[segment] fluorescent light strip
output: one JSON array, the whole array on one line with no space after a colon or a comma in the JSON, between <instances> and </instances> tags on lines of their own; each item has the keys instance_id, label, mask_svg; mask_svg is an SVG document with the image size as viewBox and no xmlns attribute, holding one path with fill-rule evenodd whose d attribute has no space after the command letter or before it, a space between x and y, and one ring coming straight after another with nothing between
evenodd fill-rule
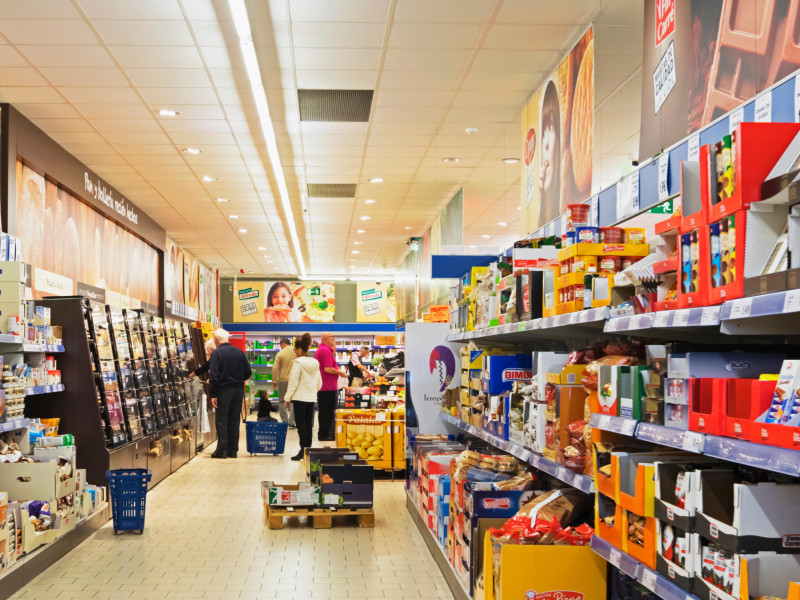
<instances>
[{"instance_id":1,"label":"fluorescent light strip","mask_svg":"<svg viewBox=\"0 0 800 600\"><path fill-rule=\"evenodd\" d=\"M253 43L250 24L244 0L227 0L231 10L248 76L251 86L262 132L265 140L269 158L278 188L281 201L287 220L290 236L297 258L300 277L307 278L306 271L288 191L279 156L274 129L271 120L265 92Z\"/></svg>"},{"instance_id":2,"label":"fluorescent light strip","mask_svg":"<svg viewBox=\"0 0 800 600\"><path fill-rule=\"evenodd\" d=\"M378 274L365 276L363 275L328 275L320 274L318 275L308 275L306 279L313 281L374 281L389 282L395 280L395 274L383 275Z\"/></svg>"}]
</instances>

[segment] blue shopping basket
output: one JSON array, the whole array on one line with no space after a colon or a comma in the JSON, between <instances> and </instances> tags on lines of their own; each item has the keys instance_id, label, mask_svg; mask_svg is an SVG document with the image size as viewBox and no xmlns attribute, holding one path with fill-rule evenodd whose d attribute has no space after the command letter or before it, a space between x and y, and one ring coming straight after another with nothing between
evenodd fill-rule
<instances>
[{"instance_id":1,"label":"blue shopping basket","mask_svg":"<svg viewBox=\"0 0 800 600\"><path fill-rule=\"evenodd\" d=\"M288 423L278 422L270 422L246 421L246 434L247 452L251 454L272 454L276 455L283 454L285 445L286 436L288 429Z\"/></svg>"},{"instance_id":2,"label":"blue shopping basket","mask_svg":"<svg viewBox=\"0 0 800 600\"><path fill-rule=\"evenodd\" d=\"M106 471L106 478L108 482L112 509L114 531L116 535L122 531L133 531L140 535L143 533L145 518L146 495L152 475L149 469L119 469Z\"/></svg>"}]
</instances>

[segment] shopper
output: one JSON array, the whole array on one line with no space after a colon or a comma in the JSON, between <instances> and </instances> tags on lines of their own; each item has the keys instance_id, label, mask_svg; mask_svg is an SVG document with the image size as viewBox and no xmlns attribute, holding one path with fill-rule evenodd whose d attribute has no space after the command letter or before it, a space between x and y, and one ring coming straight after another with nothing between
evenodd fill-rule
<instances>
[{"instance_id":1,"label":"shopper","mask_svg":"<svg viewBox=\"0 0 800 600\"><path fill-rule=\"evenodd\" d=\"M305 333L300 339L296 340L295 345L296 360L292 362L285 398L292 402L300 444L300 450L291 460L296 461L303 458L305 448L311 447L313 433L314 407L319 391L323 384L319 362L314 358L308 357L308 351L311 344L311 337L309 333Z\"/></svg>"},{"instance_id":2,"label":"shopper","mask_svg":"<svg viewBox=\"0 0 800 600\"><path fill-rule=\"evenodd\" d=\"M281 421L285 423L288 422L290 427L295 427L295 418L293 410L293 405L285 399L285 395L288 384L288 380L292 365L297 357L295 351L291 346L291 341L287 338L282 338L279 344L281 349L277 354L275 358L272 371L273 377L277 382L278 392L278 408Z\"/></svg>"},{"instance_id":3,"label":"shopper","mask_svg":"<svg viewBox=\"0 0 800 600\"><path fill-rule=\"evenodd\" d=\"M213 352L216 348L216 342L213 337L205 342L205 349L206 357L207 361L205 365L190 370L189 377L191 379L195 377L209 372L210 368L210 357Z\"/></svg>"},{"instance_id":4,"label":"shopper","mask_svg":"<svg viewBox=\"0 0 800 600\"><path fill-rule=\"evenodd\" d=\"M260 390L257 395L258 399L258 404L257 421L262 422L278 422L272 415L272 409L271 400L265 390Z\"/></svg>"},{"instance_id":5,"label":"shopper","mask_svg":"<svg viewBox=\"0 0 800 600\"><path fill-rule=\"evenodd\" d=\"M356 351L352 352L350 361L348 364L348 383L349 387L361 388L363 385L364 380L369 380L372 375L368 368L364 366L363 361L370 355L370 349L365 346Z\"/></svg>"},{"instance_id":6,"label":"shopper","mask_svg":"<svg viewBox=\"0 0 800 600\"><path fill-rule=\"evenodd\" d=\"M239 422L244 395L244 384L252 375L251 366L244 352L228 343L229 333L223 329L217 329L214 334L216 349L212 354L210 360L210 388L212 400L212 406L216 409L217 449L211 456L215 458L236 458L238 454L240 426Z\"/></svg>"},{"instance_id":7,"label":"shopper","mask_svg":"<svg viewBox=\"0 0 800 600\"><path fill-rule=\"evenodd\" d=\"M321 343L315 353L315 357L319 363L320 372L322 380L322 386L317 395L318 403L318 441L334 441L334 419L337 401L339 377L347 378L346 374L338 368L335 352L335 339L331 333L326 332L322 334Z\"/></svg>"}]
</instances>

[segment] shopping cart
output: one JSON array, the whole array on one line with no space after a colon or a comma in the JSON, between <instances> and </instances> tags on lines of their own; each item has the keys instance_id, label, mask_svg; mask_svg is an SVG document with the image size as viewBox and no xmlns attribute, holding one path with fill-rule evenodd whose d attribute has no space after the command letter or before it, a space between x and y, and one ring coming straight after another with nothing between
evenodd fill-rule
<instances>
[{"instance_id":1,"label":"shopping cart","mask_svg":"<svg viewBox=\"0 0 800 600\"><path fill-rule=\"evenodd\" d=\"M105 471L109 487L112 510L114 531L116 535L122 531L133 531L139 535L143 533L145 518L146 495L152 475L149 469L119 469Z\"/></svg>"},{"instance_id":2,"label":"shopping cart","mask_svg":"<svg viewBox=\"0 0 800 600\"><path fill-rule=\"evenodd\" d=\"M247 451L250 455L257 454L269 454L278 455L283 454L288 427L288 423L267 421L246 421L246 433Z\"/></svg>"}]
</instances>

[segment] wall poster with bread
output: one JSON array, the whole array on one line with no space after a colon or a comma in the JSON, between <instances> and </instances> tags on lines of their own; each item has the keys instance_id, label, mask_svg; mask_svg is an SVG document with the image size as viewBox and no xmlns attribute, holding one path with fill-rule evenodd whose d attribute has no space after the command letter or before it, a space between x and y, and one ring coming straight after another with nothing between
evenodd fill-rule
<instances>
[{"instance_id":1,"label":"wall poster with bread","mask_svg":"<svg viewBox=\"0 0 800 600\"><path fill-rule=\"evenodd\" d=\"M283 323L329 323L334 321L335 311L335 284L331 282L265 281L237 280L233 292L233 312L234 322Z\"/></svg>"},{"instance_id":2,"label":"wall poster with bread","mask_svg":"<svg viewBox=\"0 0 800 600\"><path fill-rule=\"evenodd\" d=\"M159 258L157 250L139 237L120 226L71 193L18 159L16 166L16 198L17 216L14 234L20 238L25 262L31 265L32 278L31 285L32 297L36 299L53 295L71 295L77 293L78 283L104 289L110 293L156 305L160 304L159 283Z\"/></svg>"},{"instance_id":3,"label":"wall poster with bread","mask_svg":"<svg viewBox=\"0 0 800 600\"><path fill-rule=\"evenodd\" d=\"M594 107L594 47L593 30L590 26L565 58L534 95L522 113L521 124L523 161L522 166L521 218L520 223L522 236L530 233L565 212L568 204L584 202L589 196L592 182Z\"/></svg>"}]
</instances>

